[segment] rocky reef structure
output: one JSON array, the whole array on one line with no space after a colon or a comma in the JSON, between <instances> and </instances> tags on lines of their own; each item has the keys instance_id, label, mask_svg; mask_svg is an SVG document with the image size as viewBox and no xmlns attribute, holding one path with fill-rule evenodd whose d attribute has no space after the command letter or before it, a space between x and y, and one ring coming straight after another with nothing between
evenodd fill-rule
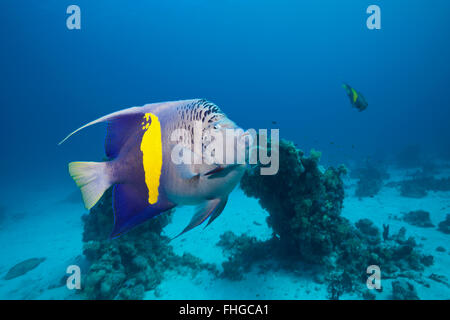
<instances>
[{"instance_id":1,"label":"rocky reef structure","mask_svg":"<svg viewBox=\"0 0 450 320\"><path fill-rule=\"evenodd\" d=\"M359 198L368 197L372 197L376 195L380 191L383 186L383 181L389 178L389 175L384 167L380 166L376 166L371 163L367 161L364 166L353 171L351 176L358 179L357 186L355 192L355 196Z\"/></svg>"},{"instance_id":2,"label":"rocky reef structure","mask_svg":"<svg viewBox=\"0 0 450 320\"><path fill-rule=\"evenodd\" d=\"M446 234L450 234L450 214L447 214L446 217L446 219L442 221L438 224L438 230Z\"/></svg>"},{"instance_id":3,"label":"rocky reef structure","mask_svg":"<svg viewBox=\"0 0 450 320\"><path fill-rule=\"evenodd\" d=\"M266 241L259 241L254 238L243 235L238 237L231 232L224 234L219 244L229 259L223 263L223 277L238 280L256 263L275 259L277 269L282 265L292 268L300 263L307 263L319 266L327 284L330 299L337 299L345 292L355 292L365 288L367 266L378 265L383 269L383 276L394 278L400 273L415 271L414 276L419 278L424 267L433 263L433 257L420 253L414 238L405 238L406 230L402 228L398 234L390 236L384 232L382 241L379 229L368 219L362 219L354 226L345 218L340 215L344 197L344 189L341 177L346 173L345 167L322 169L318 165L321 154L313 150L308 157L292 143L281 140L279 146L280 170L275 176L259 175L259 166L247 171L241 182L241 187L247 196L259 198L260 205L270 213L267 222L273 231L273 237ZM268 268L267 262L262 268Z\"/></svg>"},{"instance_id":4,"label":"rocky reef structure","mask_svg":"<svg viewBox=\"0 0 450 320\"><path fill-rule=\"evenodd\" d=\"M417 211L412 211L404 214L403 219L406 222L412 225L414 225L420 227L428 228L429 227L434 227L430 219L430 215L429 212L422 210L415 210Z\"/></svg>"},{"instance_id":5,"label":"rocky reef structure","mask_svg":"<svg viewBox=\"0 0 450 320\"><path fill-rule=\"evenodd\" d=\"M401 195L405 197L416 198L421 198L426 197L429 191L450 191L450 178L443 178L439 179L432 177L412 177L414 178L404 180L393 185L399 187Z\"/></svg>"},{"instance_id":6,"label":"rocky reef structure","mask_svg":"<svg viewBox=\"0 0 450 320\"><path fill-rule=\"evenodd\" d=\"M410 174L408 178L404 180L392 182L385 185L388 187L394 187L399 189L401 195L405 197L414 198L422 198L428 195L428 191L432 191L436 192L441 191L450 191L450 177L436 178L435 176L438 172L437 166L431 162L426 163L422 164L421 168Z\"/></svg>"},{"instance_id":7,"label":"rocky reef structure","mask_svg":"<svg viewBox=\"0 0 450 320\"><path fill-rule=\"evenodd\" d=\"M217 275L216 265L203 263L200 259L188 254L181 256L176 255L169 243L169 239L161 234L162 230L170 221L170 213L166 213L143 224L118 238L112 239L107 238L112 228L114 219L112 205L112 193L110 189L88 215L83 216L84 225L83 240L83 253L91 263L89 270L82 281L83 285L82 291L84 296L89 299L143 299L145 291L154 289L163 280L165 271L174 270L184 274L188 271L193 275L202 270L208 270Z\"/></svg>"},{"instance_id":8,"label":"rocky reef structure","mask_svg":"<svg viewBox=\"0 0 450 320\"><path fill-rule=\"evenodd\" d=\"M398 281L393 281L392 284L393 293L392 296L393 300L419 300L419 298L414 287L411 283L404 280L400 280Z\"/></svg>"},{"instance_id":9,"label":"rocky reef structure","mask_svg":"<svg viewBox=\"0 0 450 320\"><path fill-rule=\"evenodd\" d=\"M333 251L335 244L332 240L339 240L332 235L339 233L340 213L342 208L344 196L344 189L342 180L340 176L346 173L346 168L342 166L336 169L332 168L323 171L319 169L318 163L321 156L320 152L312 150L309 157L305 156L303 152L297 149L293 143L281 140L279 146L279 172L275 175L260 175L258 166L251 170L247 171L241 181L241 187L247 196L259 198L260 205L270 213L267 222L272 229L280 244L280 248L286 248L289 254L293 253L307 261L320 263L322 259Z\"/></svg>"}]
</instances>

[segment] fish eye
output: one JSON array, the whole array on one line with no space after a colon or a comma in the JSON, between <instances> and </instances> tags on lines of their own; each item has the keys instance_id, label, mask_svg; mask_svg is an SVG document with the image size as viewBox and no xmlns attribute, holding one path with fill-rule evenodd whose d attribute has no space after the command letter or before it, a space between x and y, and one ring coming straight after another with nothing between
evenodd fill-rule
<instances>
[{"instance_id":1,"label":"fish eye","mask_svg":"<svg viewBox=\"0 0 450 320\"><path fill-rule=\"evenodd\" d=\"M216 130L221 128L220 124L215 124L214 126L214 130L215 128Z\"/></svg>"}]
</instances>

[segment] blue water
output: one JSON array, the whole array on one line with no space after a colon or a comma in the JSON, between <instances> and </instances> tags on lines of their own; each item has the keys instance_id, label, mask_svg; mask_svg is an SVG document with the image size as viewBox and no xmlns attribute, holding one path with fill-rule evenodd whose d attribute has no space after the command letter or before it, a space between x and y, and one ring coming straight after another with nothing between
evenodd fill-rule
<instances>
[{"instance_id":1,"label":"blue water","mask_svg":"<svg viewBox=\"0 0 450 320\"><path fill-rule=\"evenodd\" d=\"M375 157L388 162L397 151L408 145L419 145L423 153L438 158L448 153L450 139L448 86L450 82L450 31L448 27L449 1L394 1L390 0L364 1L227 0L163 1L86 1L7 1L0 3L0 29L1 39L0 62L0 103L2 107L0 130L2 149L0 168L3 194L33 193L33 189L73 185L67 170L67 163L76 160L101 160L103 153L104 126L93 127L73 137L70 142L58 148L57 143L75 128L102 115L128 107L154 102L195 98L205 98L217 104L232 119L243 128L280 128L280 137L296 142L306 152L313 148L323 151L323 164L351 163L369 157ZM352 108L341 83L347 82L365 95L370 107L362 113ZM66 25L66 7L76 3L81 9L81 30L67 30ZM382 30L368 30L366 9L372 3L381 7ZM8 197L4 196L0 204L14 208Z\"/></svg>"}]
</instances>

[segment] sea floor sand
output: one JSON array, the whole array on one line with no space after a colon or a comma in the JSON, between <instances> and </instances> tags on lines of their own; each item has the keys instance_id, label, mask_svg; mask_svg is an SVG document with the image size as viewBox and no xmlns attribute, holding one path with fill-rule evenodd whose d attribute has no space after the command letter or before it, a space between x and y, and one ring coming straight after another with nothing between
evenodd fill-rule
<instances>
[{"instance_id":1,"label":"sea floor sand","mask_svg":"<svg viewBox=\"0 0 450 320\"><path fill-rule=\"evenodd\" d=\"M12 186L4 195L13 205L7 206L7 219L0 226L0 242L2 246L0 260L0 299L80 299L75 290L68 290L61 280L65 275L67 265L82 264L82 273L86 268L86 262L82 255L82 225L81 216L85 211L81 203L60 200L67 198L75 188L71 185L62 186L58 188L41 186L28 193L22 192L19 197ZM342 215L354 222L367 217L382 230L382 224L389 224L391 233L395 233L402 227L407 228L407 236L414 236L425 252L434 256L434 264L423 273L425 281L429 287L410 279L421 299L450 299L450 287L427 278L433 273L450 277L450 256L448 242L449 236L440 232L435 228L423 228L412 226L394 216L401 217L402 213L420 209L429 211L433 224L437 225L450 211L450 192L430 192L427 197L419 199L401 197L397 189L385 187L375 197L359 199L353 196L356 181L346 178L346 195ZM157 288L146 293L145 299L327 299L326 285L313 282L313 269L302 269L295 272L280 270L262 273L255 269L245 275L242 281L218 279L206 271L193 276L189 274L184 275L168 271L163 281ZM230 196L226 209L216 221L205 229L199 227L172 241L175 252L179 254L190 253L207 262L214 263L221 269L221 264L225 259L221 248L216 245L223 233L230 230L237 234L246 234L262 240L271 237L271 231L265 221L268 213L260 207L256 199L247 198L240 189L236 189ZM24 275L11 280L2 279L8 270L17 263L31 257L47 257L44 262ZM175 212L172 223L165 228L164 233L171 237L181 231L190 219L193 212L193 207L182 207ZM376 294L378 299L390 299L392 280L381 277L384 290ZM392 171L390 180L398 180L404 176L404 172ZM341 299L359 299L357 295L345 294ZM435 251L438 246L444 247L446 252Z\"/></svg>"}]
</instances>

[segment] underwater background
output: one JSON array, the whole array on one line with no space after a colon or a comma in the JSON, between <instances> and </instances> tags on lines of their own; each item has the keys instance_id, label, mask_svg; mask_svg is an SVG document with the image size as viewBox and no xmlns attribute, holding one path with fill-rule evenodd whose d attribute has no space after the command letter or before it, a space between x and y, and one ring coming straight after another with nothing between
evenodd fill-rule
<instances>
[{"instance_id":1,"label":"underwater background","mask_svg":"<svg viewBox=\"0 0 450 320\"><path fill-rule=\"evenodd\" d=\"M0 4L1 137L0 260L0 298L5 299L356 299L450 299L450 258L448 240L450 229L450 101L447 94L450 77L450 32L446 19L450 11L449 1L349 1L239 0L152 1L5 1ZM67 162L81 160L102 161L105 126L100 125L81 132L61 147L56 144L75 128L110 112L146 103L203 97L215 103L242 128L280 128L280 135L286 155L304 150L298 159L281 160L279 176L260 181L247 174L242 186L233 191L224 213L207 229L198 228L171 242L164 238L176 235L191 217L192 208L177 209L168 221L151 223L151 234L141 229L115 245L103 239L103 214L108 215L107 196L97 210L100 218L87 218L79 193L67 171ZM286 179L295 177L296 166L302 166L314 177L311 181L300 175L293 183L314 183L314 189L289 191L280 199L257 187L264 184L283 190ZM368 277L365 263L377 264L381 259L389 268L380 265L383 290L367 290L364 278ZM368 108L360 113L352 107L341 83L348 83L367 98ZM65 287L66 267L80 264L83 290L70 290ZM81 7L81 30L68 30L66 8L73 3ZM366 8L373 3L381 8L381 30L368 30ZM376 252L351 270L341 269L343 252L348 256ZM300 205L307 209L295 209L300 228L286 230L282 224L292 225L291 216L278 215ZM274 253L269 258L263 255L244 259L246 251L254 248ZM313 204L324 196L323 206L316 210ZM327 270L319 269L322 259L327 259ZM334 222L317 222L327 214ZM349 247L339 247L345 237ZM330 241L324 250L324 237ZM148 273L158 274L150 280Z\"/></svg>"}]
</instances>

